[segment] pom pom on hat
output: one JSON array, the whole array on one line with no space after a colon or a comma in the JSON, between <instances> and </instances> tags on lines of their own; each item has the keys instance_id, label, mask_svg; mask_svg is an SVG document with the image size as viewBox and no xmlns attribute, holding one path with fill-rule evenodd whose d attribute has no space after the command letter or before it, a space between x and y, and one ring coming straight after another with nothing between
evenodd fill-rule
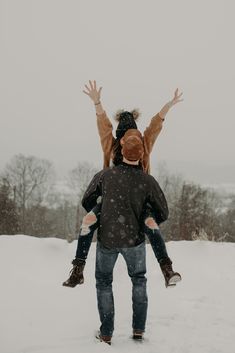
<instances>
[{"instance_id":1,"label":"pom pom on hat","mask_svg":"<svg viewBox=\"0 0 235 353\"><path fill-rule=\"evenodd\" d=\"M114 119L118 122L120 121L122 117L126 116L128 114L135 120L137 120L139 117L141 115L139 110L137 109L133 109L133 110L129 112L130 111L126 111L123 109L121 109L117 111L114 117Z\"/></svg>"}]
</instances>

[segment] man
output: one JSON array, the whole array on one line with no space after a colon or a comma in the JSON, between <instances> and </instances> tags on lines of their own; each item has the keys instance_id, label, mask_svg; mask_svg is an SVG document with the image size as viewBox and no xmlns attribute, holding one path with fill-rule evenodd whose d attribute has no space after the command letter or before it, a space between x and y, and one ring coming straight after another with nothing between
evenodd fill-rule
<instances>
[{"instance_id":1,"label":"man","mask_svg":"<svg viewBox=\"0 0 235 353\"><path fill-rule=\"evenodd\" d=\"M141 133L136 130L128 130L121 141L122 145L123 162L117 166L112 168L103 170L97 174L95 176L88 187L82 201L83 206L86 210L90 210L96 205L96 201L99 196L103 197L100 216L100 226L98 234L96 254L96 269L95 273L96 279L98 309L101 323L100 330L98 337L101 341L111 344L111 340L114 328L114 306L112 289L113 269L119 253L123 256L127 265L128 273L132 281L133 288L132 292L133 310L133 318L132 322L133 334L133 339L142 339L145 328L148 302L146 288L146 282L145 235L139 226L144 206L150 204L154 210L156 219L159 224L166 220L168 216L168 209L166 200L163 193L155 179L150 175L146 174L139 165L139 161L142 157L144 152L143 141Z\"/></svg>"}]
</instances>

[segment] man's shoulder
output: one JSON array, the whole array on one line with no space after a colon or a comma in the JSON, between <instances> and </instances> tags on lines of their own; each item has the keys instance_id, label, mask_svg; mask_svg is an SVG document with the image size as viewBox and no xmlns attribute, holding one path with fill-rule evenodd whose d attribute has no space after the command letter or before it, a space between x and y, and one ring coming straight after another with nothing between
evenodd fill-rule
<instances>
[{"instance_id":1,"label":"man's shoulder","mask_svg":"<svg viewBox=\"0 0 235 353\"><path fill-rule=\"evenodd\" d=\"M156 178L149 174L146 174L145 172L146 177L145 177L147 182L151 185L156 184L154 185L159 185L156 179Z\"/></svg>"},{"instance_id":2,"label":"man's shoulder","mask_svg":"<svg viewBox=\"0 0 235 353\"><path fill-rule=\"evenodd\" d=\"M103 169L98 172L96 173L98 174L95 174L94 178L98 179L102 179L110 174L114 173L113 172L114 167L107 167Z\"/></svg>"},{"instance_id":3,"label":"man's shoulder","mask_svg":"<svg viewBox=\"0 0 235 353\"><path fill-rule=\"evenodd\" d=\"M106 174L111 168L109 167L107 167L97 172L94 177L97 178L99 178Z\"/></svg>"},{"instance_id":4,"label":"man's shoulder","mask_svg":"<svg viewBox=\"0 0 235 353\"><path fill-rule=\"evenodd\" d=\"M146 177L146 179L148 179L150 181L156 181L155 177L152 176L152 175L145 173Z\"/></svg>"}]
</instances>

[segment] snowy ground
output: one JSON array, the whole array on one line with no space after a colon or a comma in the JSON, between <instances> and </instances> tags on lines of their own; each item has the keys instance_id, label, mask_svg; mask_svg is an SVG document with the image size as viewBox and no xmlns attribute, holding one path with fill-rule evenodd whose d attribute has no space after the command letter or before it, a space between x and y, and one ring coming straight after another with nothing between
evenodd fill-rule
<instances>
[{"instance_id":1,"label":"snowy ground","mask_svg":"<svg viewBox=\"0 0 235 353\"><path fill-rule=\"evenodd\" d=\"M92 246L85 272L85 284L74 289L62 287L61 283L67 278L70 267L70 262L74 255L76 243L69 244L62 240L54 239L41 239L24 236L0 236L0 271L1 285L0 308L0 353L92 353L109 351L127 353L135 352L156 353L234 353L235 321L234 296L235 282L235 244L200 242L171 242L167 244L169 253L174 261L175 268L182 273L183 281L173 289L166 289L158 266L150 248L148 246L148 286L149 304L146 339L143 344L134 342L130 339L131 329L131 287L123 259L120 257L115 268L114 279L114 290L116 310L115 329L112 347L94 340L93 335L99 324L96 302L94 275L95 244Z\"/></svg>"}]
</instances>

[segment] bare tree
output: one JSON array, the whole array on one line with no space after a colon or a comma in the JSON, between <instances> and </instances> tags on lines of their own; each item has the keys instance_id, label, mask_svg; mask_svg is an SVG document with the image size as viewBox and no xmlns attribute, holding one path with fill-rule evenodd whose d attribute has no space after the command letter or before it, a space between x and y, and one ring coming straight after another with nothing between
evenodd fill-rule
<instances>
[{"instance_id":1,"label":"bare tree","mask_svg":"<svg viewBox=\"0 0 235 353\"><path fill-rule=\"evenodd\" d=\"M227 202L226 208L224 213L222 215L222 220L223 228L225 232L226 236L225 240L228 241L235 242L235 196L234 194L230 194L232 195L229 195L229 202Z\"/></svg>"},{"instance_id":2,"label":"bare tree","mask_svg":"<svg viewBox=\"0 0 235 353\"><path fill-rule=\"evenodd\" d=\"M9 184L7 180L3 178L0 178L0 234L15 234L18 230L18 215L16 210L16 206L14 201L10 196L10 188Z\"/></svg>"},{"instance_id":3,"label":"bare tree","mask_svg":"<svg viewBox=\"0 0 235 353\"><path fill-rule=\"evenodd\" d=\"M180 235L183 239L188 240L192 240L192 234L195 240L198 235L199 239L202 233L206 233L208 240L217 240L218 236L221 232L219 220L219 201L215 193L208 189L202 188L198 185L193 184L184 182L182 189L181 196L179 202L179 219Z\"/></svg>"},{"instance_id":4,"label":"bare tree","mask_svg":"<svg viewBox=\"0 0 235 353\"><path fill-rule=\"evenodd\" d=\"M82 215L83 217L84 212L81 207L81 201L84 193L88 185L95 174L97 173L97 169L91 164L87 162L79 162L77 166L77 167L70 171L68 181L69 186L73 189L75 197L76 197L77 211L76 229L75 232L79 231Z\"/></svg>"},{"instance_id":5,"label":"bare tree","mask_svg":"<svg viewBox=\"0 0 235 353\"><path fill-rule=\"evenodd\" d=\"M69 241L73 241L75 234L76 214L77 204L76 195L73 188L68 185L68 180L61 180L54 184L49 193L47 200L48 207L50 208L50 217L54 222L54 232L57 236L65 238Z\"/></svg>"},{"instance_id":6,"label":"bare tree","mask_svg":"<svg viewBox=\"0 0 235 353\"><path fill-rule=\"evenodd\" d=\"M165 163L160 163L158 167L158 174L157 178L167 198L169 210L169 220L161 226L166 240L177 240L184 239L189 240L206 238L210 240L217 240L224 239L225 233L222 228L221 213L222 203L220 197L211 189L199 187L200 186L190 182L186 182L182 176L169 173Z\"/></svg>"},{"instance_id":7,"label":"bare tree","mask_svg":"<svg viewBox=\"0 0 235 353\"><path fill-rule=\"evenodd\" d=\"M4 173L5 176L9 182L11 189L14 194L14 199L20 211L21 217L21 230L24 234L26 231L26 211L27 207L38 205L42 203L46 195L51 182L54 175L54 171L51 162L47 160L38 158L33 156L25 156L20 154L13 157L11 161L6 167Z\"/></svg>"},{"instance_id":8,"label":"bare tree","mask_svg":"<svg viewBox=\"0 0 235 353\"><path fill-rule=\"evenodd\" d=\"M157 169L156 178L160 185L163 190L166 197L169 209L169 217L168 221L163 223L161 227L164 235L165 240L173 240L180 239L179 222L179 202L181 195L183 183L184 181L182 176L178 174L174 174L170 173L167 167L165 162L160 162Z\"/></svg>"}]
</instances>

